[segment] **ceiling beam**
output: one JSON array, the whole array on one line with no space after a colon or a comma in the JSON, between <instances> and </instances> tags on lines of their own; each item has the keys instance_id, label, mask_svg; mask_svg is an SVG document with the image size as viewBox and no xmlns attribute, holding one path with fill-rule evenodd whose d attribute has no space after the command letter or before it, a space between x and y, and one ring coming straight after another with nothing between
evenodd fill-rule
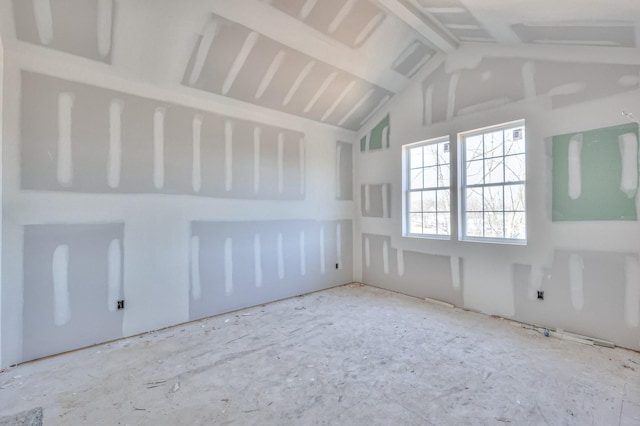
<instances>
[{"instance_id":1,"label":"ceiling beam","mask_svg":"<svg viewBox=\"0 0 640 426\"><path fill-rule=\"evenodd\" d=\"M444 52L449 52L455 50L458 46L457 42L438 27L428 16L424 14L417 8L407 1L393 0L377 0L380 4L423 36L427 41L440 50Z\"/></svg>"}]
</instances>

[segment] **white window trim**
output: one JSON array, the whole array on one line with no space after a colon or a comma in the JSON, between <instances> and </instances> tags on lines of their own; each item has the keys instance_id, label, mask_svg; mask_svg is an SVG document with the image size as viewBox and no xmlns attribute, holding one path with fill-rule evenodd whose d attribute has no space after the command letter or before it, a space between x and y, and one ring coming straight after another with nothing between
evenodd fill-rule
<instances>
[{"instance_id":1,"label":"white window trim","mask_svg":"<svg viewBox=\"0 0 640 426\"><path fill-rule=\"evenodd\" d=\"M506 129L520 125L524 128L525 136L525 176L527 176L526 157L527 159L527 141L525 120L521 119L505 123L490 126L465 132L458 133L458 155L457 161L459 173L458 174L458 184L456 188L459 202L459 213L458 221L459 227L458 240L466 242L474 242L504 244L519 245L527 245L528 233L528 219L525 223L525 239L502 238L471 236L466 236L466 198L465 194L468 187L481 187L513 185L521 184L525 185L525 206L524 213L526 219L528 210L526 201L527 195L527 180L507 183L486 184L482 184L467 186L466 181L466 152L465 139L475 136L484 134L493 130Z\"/></svg>"}]
</instances>

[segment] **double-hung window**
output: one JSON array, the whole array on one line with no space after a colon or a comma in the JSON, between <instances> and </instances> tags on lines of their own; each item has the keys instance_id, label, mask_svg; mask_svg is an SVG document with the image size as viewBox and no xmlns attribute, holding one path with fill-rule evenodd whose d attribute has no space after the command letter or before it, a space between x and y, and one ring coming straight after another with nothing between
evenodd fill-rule
<instances>
[{"instance_id":1,"label":"double-hung window","mask_svg":"<svg viewBox=\"0 0 640 426\"><path fill-rule=\"evenodd\" d=\"M502 125L460 134L462 176L460 188L462 205L461 211L462 239L471 240L501 240L507 242L526 242L526 217L525 188L526 174L524 121L518 121Z\"/></svg>"},{"instance_id":2,"label":"double-hung window","mask_svg":"<svg viewBox=\"0 0 640 426\"><path fill-rule=\"evenodd\" d=\"M408 223L407 230L408 234L415 236L432 236L446 238L451 235L451 219L450 156L450 147L448 138L442 138L410 145L406 149L408 189L406 199L406 207Z\"/></svg>"}]
</instances>

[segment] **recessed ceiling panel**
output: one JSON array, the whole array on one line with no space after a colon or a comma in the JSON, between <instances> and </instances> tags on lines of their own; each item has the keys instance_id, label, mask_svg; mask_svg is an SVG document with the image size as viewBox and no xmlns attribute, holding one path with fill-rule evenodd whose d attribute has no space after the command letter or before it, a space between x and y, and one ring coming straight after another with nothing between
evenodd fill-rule
<instances>
[{"instance_id":1,"label":"recessed ceiling panel","mask_svg":"<svg viewBox=\"0 0 640 426\"><path fill-rule=\"evenodd\" d=\"M415 74L436 52L436 51L430 48L423 43L417 40L415 40L398 56L392 65L392 69L409 78Z\"/></svg>"},{"instance_id":2,"label":"recessed ceiling panel","mask_svg":"<svg viewBox=\"0 0 640 426\"><path fill-rule=\"evenodd\" d=\"M91 59L111 63L111 53L113 18L114 7L113 0L13 0L13 6L17 37L21 41L36 44Z\"/></svg>"},{"instance_id":3,"label":"recessed ceiling panel","mask_svg":"<svg viewBox=\"0 0 640 426\"><path fill-rule=\"evenodd\" d=\"M188 86L319 121L355 130L361 126L361 120L367 117L383 100L387 100L394 94L389 91L335 67L320 61L220 16L215 15L195 47L183 81Z\"/></svg>"},{"instance_id":4,"label":"recessed ceiling panel","mask_svg":"<svg viewBox=\"0 0 640 426\"><path fill-rule=\"evenodd\" d=\"M548 44L575 45L585 45L609 47L628 47L632 48L636 47L635 32L634 26L630 23L605 23L597 24L596 23L589 25L585 24L581 25L564 25L560 24L556 26L548 25L538 25L516 24L511 27L520 39L525 43Z\"/></svg>"},{"instance_id":5,"label":"recessed ceiling panel","mask_svg":"<svg viewBox=\"0 0 640 426\"><path fill-rule=\"evenodd\" d=\"M311 27L332 38L344 44L354 48L361 46L370 36L380 24L386 15L381 9L369 0L274 0L270 3L275 7L291 16L304 22Z\"/></svg>"}]
</instances>

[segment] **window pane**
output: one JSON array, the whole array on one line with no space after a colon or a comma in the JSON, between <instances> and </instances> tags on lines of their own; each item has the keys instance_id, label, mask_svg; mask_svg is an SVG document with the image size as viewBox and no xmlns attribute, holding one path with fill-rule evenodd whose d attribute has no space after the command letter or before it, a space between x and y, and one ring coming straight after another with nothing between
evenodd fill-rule
<instances>
[{"instance_id":1,"label":"window pane","mask_svg":"<svg viewBox=\"0 0 640 426\"><path fill-rule=\"evenodd\" d=\"M434 190L432 191L423 191L422 193L422 197L423 201L422 204L422 208L424 212L435 212L436 210L436 191Z\"/></svg>"},{"instance_id":2,"label":"window pane","mask_svg":"<svg viewBox=\"0 0 640 426\"><path fill-rule=\"evenodd\" d=\"M467 162L466 167L466 184L469 185L483 184L483 160L478 160L480 161L475 161Z\"/></svg>"},{"instance_id":3,"label":"window pane","mask_svg":"<svg viewBox=\"0 0 640 426\"><path fill-rule=\"evenodd\" d=\"M522 239L526 238L526 217L525 213L505 213L506 224L506 228L505 233L506 238L518 239Z\"/></svg>"},{"instance_id":4,"label":"window pane","mask_svg":"<svg viewBox=\"0 0 640 426\"><path fill-rule=\"evenodd\" d=\"M503 211L504 207L503 198L503 186L497 187L486 187L484 190L484 211Z\"/></svg>"},{"instance_id":5,"label":"window pane","mask_svg":"<svg viewBox=\"0 0 640 426\"><path fill-rule=\"evenodd\" d=\"M471 161L476 159L480 159L483 155L483 137L484 136L480 135L469 137L465 139L466 156L465 161Z\"/></svg>"},{"instance_id":6,"label":"window pane","mask_svg":"<svg viewBox=\"0 0 640 426\"><path fill-rule=\"evenodd\" d=\"M504 162L502 157L494 158L488 159L484 161L485 169L485 184L494 183L500 183L504 182Z\"/></svg>"},{"instance_id":7,"label":"window pane","mask_svg":"<svg viewBox=\"0 0 640 426\"><path fill-rule=\"evenodd\" d=\"M433 188L438 186L438 177L437 173L438 169L437 166L431 166L433 167L428 167L424 169L424 187L427 188Z\"/></svg>"},{"instance_id":8,"label":"window pane","mask_svg":"<svg viewBox=\"0 0 640 426\"><path fill-rule=\"evenodd\" d=\"M466 218L467 219L466 224L466 235L473 237L483 237L483 213L467 213Z\"/></svg>"},{"instance_id":9,"label":"window pane","mask_svg":"<svg viewBox=\"0 0 640 426\"><path fill-rule=\"evenodd\" d=\"M505 181L508 182L519 181L523 181L526 179L525 166L525 154L521 154L517 155L505 157Z\"/></svg>"},{"instance_id":10,"label":"window pane","mask_svg":"<svg viewBox=\"0 0 640 426\"><path fill-rule=\"evenodd\" d=\"M492 238L504 238L504 213L489 212L485 212L484 216L485 220L485 237Z\"/></svg>"},{"instance_id":11,"label":"window pane","mask_svg":"<svg viewBox=\"0 0 640 426\"><path fill-rule=\"evenodd\" d=\"M428 145L424 146L424 166L435 166L437 163L437 145L439 144L430 144L432 145Z\"/></svg>"},{"instance_id":12,"label":"window pane","mask_svg":"<svg viewBox=\"0 0 640 426\"><path fill-rule=\"evenodd\" d=\"M422 159L422 152L423 148L421 147L417 147L415 148L411 148L410 151L410 168L418 168L423 166Z\"/></svg>"},{"instance_id":13,"label":"window pane","mask_svg":"<svg viewBox=\"0 0 640 426\"><path fill-rule=\"evenodd\" d=\"M410 212L414 213L415 212L421 212L422 210L422 193L420 192L410 192L409 194L410 206Z\"/></svg>"},{"instance_id":14,"label":"window pane","mask_svg":"<svg viewBox=\"0 0 640 426\"><path fill-rule=\"evenodd\" d=\"M498 131L489 133L484 135L484 154L485 158L503 156L503 135L504 131L500 130Z\"/></svg>"},{"instance_id":15,"label":"window pane","mask_svg":"<svg viewBox=\"0 0 640 426\"><path fill-rule=\"evenodd\" d=\"M438 144L438 164L442 165L443 164L449 164L450 162L450 144L449 142L446 142Z\"/></svg>"},{"instance_id":16,"label":"window pane","mask_svg":"<svg viewBox=\"0 0 640 426\"><path fill-rule=\"evenodd\" d=\"M437 218L438 235L450 235L450 213L438 213Z\"/></svg>"},{"instance_id":17,"label":"window pane","mask_svg":"<svg viewBox=\"0 0 640 426\"><path fill-rule=\"evenodd\" d=\"M525 187L524 183L519 185L509 185L505 186L505 211L524 211L526 206L525 195Z\"/></svg>"},{"instance_id":18,"label":"window pane","mask_svg":"<svg viewBox=\"0 0 640 426\"><path fill-rule=\"evenodd\" d=\"M409 232L414 234L418 234L422 233L422 214L420 213L413 213L411 214L410 215L410 219Z\"/></svg>"},{"instance_id":19,"label":"window pane","mask_svg":"<svg viewBox=\"0 0 640 426\"><path fill-rule=\"evenodd\" d=\"M467 211L472 211L481 212L483 209L483 188L466 188L466 207Z\"/></svg>"},{"instance_id":20,"label":"window pane","mask_svg":"<svg viewBox=\"0 0 640 426\"><path fill-rule=\"evenodd\" d=\"M450 190L438 190L437 193L437 208L438 212L449 211L450 211Z\"/></svg>"},{"instance_id":21,"label":"window pane","mask_svg":"<svg viewBox=\"0 0 640 426\"><path fill-rule=\"evenodd\" d=\"M423 233L428 234L437 235L437 215L434 213L424 213L423 216Z\"/></svg>"},{"instance_id":22,"label":"window pane","mask_svg":"<svg viewBox=\"0 0 640 426\"><path fill-rule=\"evenodd\" d=\"M410 185L410 189L419 189L423 188L423 169L416 169L410 171L411 180Z\"/></svg>"},{"instance_id":23,"label":"window pane","mask_svg":"<svg viewBox=\"0 0 640 426\"><path fill-rule=\"evenodd\" d=\"M450 167L449 165L445 165L443 166L438 166L438 187L449 187L450 185Z\"/></svg>"}]
</instances>

